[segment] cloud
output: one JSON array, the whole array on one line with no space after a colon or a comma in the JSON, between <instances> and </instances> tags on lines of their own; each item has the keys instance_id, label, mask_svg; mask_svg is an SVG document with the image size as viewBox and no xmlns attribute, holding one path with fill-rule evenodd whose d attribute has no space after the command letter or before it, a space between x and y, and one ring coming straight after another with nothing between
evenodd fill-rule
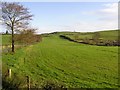
<instances>
[{"instance_id":1,"label":"cloud","mask_svg":"<svg viewBox=\"0 0 120 90\"><path fill-rule=\"evenodd\" d=\"M102 22L104 21L95 23L94 22L90 23L89 22L83 23L83 22L75 24L71 27L73 27L73 30L80 32L90 32L97 31L106 30L110 30L117 29L118 26L116 22L114 21L115 22L111 22L107 23L109 22ZM81 23L82 23L82 24L81 25Z\"/></svg>"},{"instance_id":2,"label":"cloud","mask_svg":"<svg viewBox=\"0 0 120 90\"><path fill-rule=\"evenodd\" d=\"M98 14L102 16L98 19L101 20L111 22L112 22L116 21L117 23L118 17L118 3L112 3L110 4L106 4L102 5L106 7L105 8L98 11Z\"/></svg>"},{"instance_id":3,"label":"cloud","mask_svg":"<svg viewBox=\"0 0 120 90\"><path fill-rule=\"evenodd\" d=\"M90 15L87 17L92 16L97 17L97 21L89 23L87 23L83 26L87 26L83 28L90 27L91 29L88 30L90 31L92 29L92 31L99 30L107 30L114 29L118 29L118 3L106 3L108 4L103 4L102 7L103 8L95 11L86 11L81 14L86 15ZM80 26L79 27L80 29Z\"/></svg>"},{"instance_id":4,"label":"cloud","mask_svg":"<svg viewBox=\"0 0 120 90\"><path fill-rule=\"evenodd\" d=\"M93 15L99 17L105 17L109 18L107 17L113 18L117 17L118 13L118 3L106 3L108 4L103 4L102 6L103 8L98 10L90 11L85 11L81 13L84 15Z\"/></svg>"},{"instance_id":5,"label":"cloud","mask_svg":"<svg viewBox=\"0 0 120 90\"><path fill-rule=\"evenodd\" d=\"M40 32L46 33L44 32L48 32L63 31L71 31L86 32L100 31L103 30L111 30L118 29L118 3L106 3L108 4L103 4L101 9L100 9L93 11L86 11L82 12L83 15L87 15L89 20L90 17L91 19L91 16L96 18L95 22L94 20L92 21L93 20L89 21L80 21L78 22L79 21L74 22L70 25L60 25L50 26L44 27L40 27L40 31L39 33L39 30L38 29L39 34Z\"/></svg>"},{"instance_id":6,"label":"cloud","mask_svg":"<svg viewBox=\"0 0 120 90\"><path fill-rule=\"evenodd\" d=\"M118 3L110 3L102 5L106 7L105 8L100 10L100 12L104 14L108 14L114 16L118 15Z\"/></svg>"},{"instance_id":7,"label":"cloud","mask_svg":"<svg viewBox=\"0 0 120 90\"><path fill-rule=\"evenodd\" d=\"M73 31L75 29L73 28L72 27L68 25L69 26L65 25L53 25L55 26L50 25L45 27L40 27L38 31L37 29L37 33L42 33L40 32L45 33L57 32L62 31Z\"/></svg>"}]
</instances>

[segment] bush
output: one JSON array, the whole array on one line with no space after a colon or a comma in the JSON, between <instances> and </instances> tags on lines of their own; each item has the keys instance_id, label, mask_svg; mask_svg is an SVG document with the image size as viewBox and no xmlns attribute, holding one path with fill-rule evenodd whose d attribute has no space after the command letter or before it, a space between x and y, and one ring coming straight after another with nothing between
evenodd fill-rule
<instances>
[{"instance_id":1,"label":"bush","mask_svg":"<svg viewBox=\"0 0 120 90\"><path fill-rule=\"evenodd\" d=\"M47 82L46 83L43 87L43 90L64 90L65 89L64 85L61 84L56 82L49 81Z\"/></svg>"},{"instance_id":2,"label":"bush","mask_svg":"<svg viewBox=\"0 0 120 90\"><path fill-rule=\"evenodd\" d=\"M33 43L42 41L42 36L40 35L35 35L35 31L33 29L29 29L27 30L23 30L20 34L16 34L15 37L15 41L19 43L25 44L29 45L27 44L32 44Z\"/></svg>"}]
</instances>

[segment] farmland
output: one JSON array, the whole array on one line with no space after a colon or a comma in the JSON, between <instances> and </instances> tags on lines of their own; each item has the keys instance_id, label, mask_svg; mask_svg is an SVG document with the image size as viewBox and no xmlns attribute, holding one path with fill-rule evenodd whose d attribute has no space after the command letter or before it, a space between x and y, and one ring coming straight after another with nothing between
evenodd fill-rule
<instances>
[{"instance_id":1,"label":"farmland","mask_svg":"<svg viewBox=\"0 0 120 90\"><path fill-rule=\"evenodd\" d=\"M117 30L108 30L106 31L92 32L80 33L82 32L74 32L68 33L66 32L60 35L60 37L67 39L71 41L78 42L78 43L82 43L91 45L104 46L120 46L120 40L118 38L119 36L118 35L119 31Z\"/></svg>"},{"instance_id":2,"label":"farmland","mask_svg":"<svg viewBox=\"0 0 120 90\"><path fill-rule=\"evenodd\" d=\"M117 30L109 30L105 31L99 31L98 33L100 34L100 38L102 38L104 40L117 40L118 39L118 35L119 31ZM67 33L69 32L64 32L62 33L61 34L61 35L65 35L71 38L71 39L75 39L75 35L78 35L78 38L81 39L86 39L84 38L92 39L92 37L95 32L84 32L86 33L75 32Z\"/></svg>"},{"instance_id":3,"label":"farmland","mask_svg":"<svg viewBox=\"0 0 120 90\"><path fill-rule=\"evenodd\" d=\"M100 46L88 45L72 42L61 38L58 36L65 33L58 33L56 34L49 34L47 37L43 36L43 38L42 42L36 44L21 48L17 49L15 54L9 54L11 53L4 54L4 52L2 56L3 68L3 75L7 69L7 68L11 68L12 70L12 77L13 79L15 74L16 75L20 77L18 80L24 81L25 76L29 76L31 79L31 87L39 87L41 88L45 83L50 82L55 84L62 85L67 88L117 88L118 86L118 47L116 46L110 46L108 47L104 46ZM4 36L3 39L3 45L7 43L6 38L8 37ZM19 86L22 87L26 87L23 85ZM105 37L104 31L103 33L102 31L103 35Z\"/></svg>"}]
</instances>

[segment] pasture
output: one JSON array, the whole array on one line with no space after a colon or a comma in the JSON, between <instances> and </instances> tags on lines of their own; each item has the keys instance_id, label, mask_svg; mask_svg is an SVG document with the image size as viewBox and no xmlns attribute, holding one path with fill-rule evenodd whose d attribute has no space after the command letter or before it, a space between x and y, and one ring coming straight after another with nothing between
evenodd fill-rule
<instances>
[{"instance_id":1,"label":"pasture","mask_svg":"<svg viewBox=\"0 0 120 90\"><path fill-rule=\"evenodd\" d=\"M18 75L23 82L23 77L28 76L30 76L31 80L31 87L42 87L45 83L50 82L55 84L62 85L67 88L117 88L118 86L118 47L116 46L108 46L110 47L102 46L96 46L81 44L73 42L60 38L59 36L61 33L57 34L51 34L47 37L43 37L43 38L42 42L36 44L21 48L17 49L15 54L9 54L11 53L5 54L3 53L2 57L3 67L3 71L6 71L7 67L12 69L12 78L14 78L14 75ZM24 86L19 86L22 87L26 87ZM2 40L5 41L7 40Z\"/></svg>"},{"instance_id":2,"label":"pasture","mask_svg":"<svg viewBox=\"0 0 120 90\"><path fill-rule=\"evenodd\" d=\"M83 32L85 33L81 32L62 32L61 35L64 35L71 38L71 39L75 39L76 34L78 38L79 39L86 39L84 38L92 39L93 36L95 32ZM106 31L98 31L99 35L100 33L100 38L102 38L104 40L118 40L119 34L118 36L119 30L108 30Z\"/></svg>"}]
</instances>

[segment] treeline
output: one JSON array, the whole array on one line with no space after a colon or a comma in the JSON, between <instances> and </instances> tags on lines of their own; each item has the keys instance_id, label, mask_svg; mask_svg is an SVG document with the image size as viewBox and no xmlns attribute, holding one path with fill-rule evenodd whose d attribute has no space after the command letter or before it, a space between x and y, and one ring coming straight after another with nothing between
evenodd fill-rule
<instances>
[{"instance_id":1,"label":"treeline","mask_svg":"<svg viewBox=\"0 0 120 90\"><path fill-rule=\"evenodd\" d=\"M68 40L71 41L79 43L87 44L91 45L104 46L120 46L120 40L103 40L103 38L100 38L100 34L98 33L94 33L96 34L93 34L92 38L88 38L86 37L82 39L79 38L78 35L75 35L74 38L75 39L73 39L66 35L60 35L60 37Z\"/></svg>"},{"instance_id":2,"label":"treeline","mask_svg":"<svg viewBox=\"0 0 120 90\"><path fill-rule=\"evenodd\" d=\"M93 39L90 39L86 38L81 40L83 40L83 42L81 43L93 45L104 46L120 46L120 40L106 40L98 39L97 41Z\"/></svg>"},{"instance_id":3,"label":"treeline","mask_svg":"<svg viewBox=\"0 0 120 90\"><path fill-rule=\"evenodd\" d=\"M99 32L95 32L95 34L94 32L91 39L90 39L86 37L87 38L82 39L83 43L89 44L92 45L105 46L120 46L120 40L119 39L115 40L111 40L102 38Z\"/></svg>"},{"instance_id":4,"label":"treeline","mask_svg":"<svg viewBox=\"0 0 120 90\"><path fill-rule=\"evenodd\" d=\"M71 39L71 38L64 35L60 35L60 37L66 39L70 41L76 42L78 42L73 39Z\"/></svg>"}]
</instances>

